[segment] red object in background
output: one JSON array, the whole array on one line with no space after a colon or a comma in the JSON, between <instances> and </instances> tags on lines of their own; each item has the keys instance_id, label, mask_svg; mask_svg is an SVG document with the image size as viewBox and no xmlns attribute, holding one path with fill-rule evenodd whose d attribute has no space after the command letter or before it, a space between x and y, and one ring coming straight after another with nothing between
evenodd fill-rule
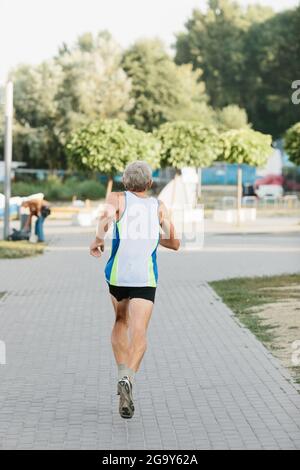
<instances>
[{"instance_id":1,"label":"red object in background","mask_svg":"<svg viewBox=\"0 0 300 470\"><path fill-rule=\"evenodd\" d=\"M284 177L281 175L268 175L264 177L256 180L255 183L255 187L257 188L262 185L276 185L283 186L284 182Z\"/></svg>"},{"instance_id":2,"label":"red object in background","mask_svg":"<svg viewBox=\"0 0 300 470\"><path fill-rule=\"evenodd\" d=\"M292 180L287 180L286 178L285 183L285 190L288 191L300 191L300 182L299 182Z\"/></svg>"}]
</instances>

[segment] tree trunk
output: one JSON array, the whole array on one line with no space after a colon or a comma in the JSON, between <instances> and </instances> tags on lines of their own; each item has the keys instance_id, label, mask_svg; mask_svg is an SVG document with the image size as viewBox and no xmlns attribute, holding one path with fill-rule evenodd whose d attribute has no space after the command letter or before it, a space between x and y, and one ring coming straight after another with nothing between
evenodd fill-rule
<instances>
[{"instance_id":1,"label":"tree trunk","mask_svg":"<svg viewBox=\"0 0 300 470\"><path fill-rule=\"evenodd\" d=\"M107 185L106 196L107 198L110 193L111 193L113 185L113 179L112 175L109 175Z\"/></svg>"},{"instance_id":2,"label":"tree trunk","mask_svg":"<svg viewBox=\"0 0 300 470\"><path fill-rule=\"evenodd\" d=\"M239 226L241 223L241 212L242 192L242 169L240 165L238 165L237 174L237 225Z\"/></svg>"},{"instance_id":3,"label":"tree trunk","mask_svg":"<svg viewBox=\"0 0 300 470\"><path fill-rule=\"evenodd\" d=\"M177 181L180 174L180 172L177 168L175 174L173 181L175 181L174 182L172 190L171 203L171 205L172 207L175 201L175 198L177 186Z\"/></svg>"},{"instance_id":4,"label":"tree trunk","mask_svg":"<svg viewBox=\"0 0 300 470\"><path fill-rule=\"evenodd\" d=\"M201 196L202 184L202 171L201 167L197 167L197 176L198 176L196 192L196 207L198 204L199 200Z\"/></svg>"}]
</instances>

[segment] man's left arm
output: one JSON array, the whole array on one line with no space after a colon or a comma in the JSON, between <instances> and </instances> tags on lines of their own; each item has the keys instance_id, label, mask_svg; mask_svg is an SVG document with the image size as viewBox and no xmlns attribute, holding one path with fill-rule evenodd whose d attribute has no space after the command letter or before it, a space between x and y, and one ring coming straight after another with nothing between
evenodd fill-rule
<instances>
[{"instance_id":1,"label":"man's left arm","mask_svg":"<svg viewBox=\"0 0 300 470\"><path fill-rule=\"evenodd\" d=\"M109 227L114 219L117 212L119 208L118 197L118 193L111 192L107 198L105 203L104 210L99 219L97 224L96 235L95 240L91 243L90 248L90 254L95 257L101 257L101 254L104 250L104 239Z\"/></svg>"}]
</instances>

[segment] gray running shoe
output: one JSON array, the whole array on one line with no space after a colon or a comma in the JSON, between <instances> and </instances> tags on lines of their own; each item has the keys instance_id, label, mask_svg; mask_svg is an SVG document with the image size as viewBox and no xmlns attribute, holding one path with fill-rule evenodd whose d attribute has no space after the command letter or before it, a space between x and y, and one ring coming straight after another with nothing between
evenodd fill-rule
<instances>
[{"instance_id":1,"label":"gray running shoe","mask_svg":"<svg viewBox=\"0 0 300 470\"><path fill-rule=\"evenodd\" d=\"M119 412L121 417L125 419L129 419L133 417L134 413L134 408L132 390L132 385L128 377L129 376L124 376L118 383L118 390L120 393Z\"/></svg>"}]
</instances>

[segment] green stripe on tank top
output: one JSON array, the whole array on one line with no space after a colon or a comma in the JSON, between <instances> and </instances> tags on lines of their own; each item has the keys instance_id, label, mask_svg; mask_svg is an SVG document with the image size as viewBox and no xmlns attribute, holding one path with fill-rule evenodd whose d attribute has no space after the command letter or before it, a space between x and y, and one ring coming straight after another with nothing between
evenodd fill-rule
<instances>
[{"instance_id":1,"label":"green stripe on tank top","mask_svg":"<svg viewBox=\"0 0 300 470\"><path fill-rule=\"evenodd\" d=\"M113 263L110 278L110 284L115 285L117 285L117 280L118 266L118 262L119 254L117 249ZM116 224L119 232L119 236L121 239L121 225L120 221L116 222Z\"/></svg>"},{"instance_id":2,"label":"green stripe on tank top","mask_svg":"<svg viewBox=\"0 0 300 470\"><path fill-rule=\"evenodd\" d=\"M156 282L155 278L153 262L152 257L152 255L150 255L148 265L148 286L151 287L156 287Z\"/></svg>"}]
</instances>

